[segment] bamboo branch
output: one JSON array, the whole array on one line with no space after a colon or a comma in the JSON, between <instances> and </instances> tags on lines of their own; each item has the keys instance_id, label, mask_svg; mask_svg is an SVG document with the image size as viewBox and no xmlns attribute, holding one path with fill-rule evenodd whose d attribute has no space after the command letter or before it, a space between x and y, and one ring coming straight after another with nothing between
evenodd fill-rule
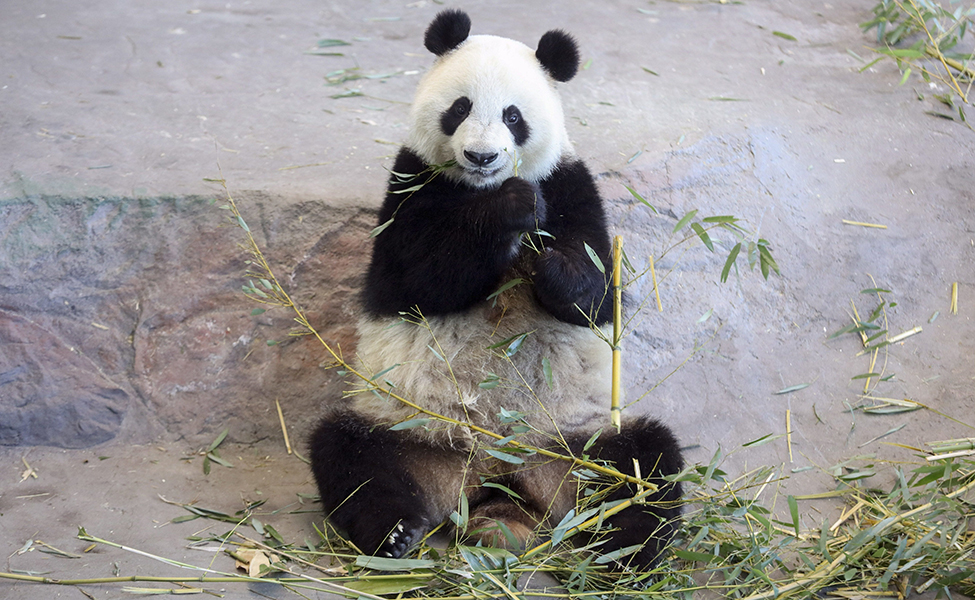
<instances>
[{"instance_id":1,"label":"bamboo branch","mask_svg":"<svg viewBox=\"0 0 975 600\"><path fill-rule=\"evenodd\" d=\"M613 296L613 330L612 365L611 412L610 410L611 423L619 432L621 428L620 399L621 377L621 348L620 344L622 332L621 265L622 243L622 236L615 236L613 246L613 270L612 274Z\"/></svg>"}]
</instances>

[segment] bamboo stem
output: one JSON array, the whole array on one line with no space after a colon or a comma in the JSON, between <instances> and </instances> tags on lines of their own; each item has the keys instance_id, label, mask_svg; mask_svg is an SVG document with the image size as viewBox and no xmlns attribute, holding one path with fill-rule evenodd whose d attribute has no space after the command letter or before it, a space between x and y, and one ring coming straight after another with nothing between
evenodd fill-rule
<instances>
[{"instance_id":1,"label":"bamboo stem","mask_svg":"<svg viewBox=\"0 0 975 600\"><path fill-rule=\"evenodd\" d=\"M621 272L622 236L615 236L613 246L613 267L612 276L613 298L613 333L612 366L611 408L610 413L611 423L619 432L621 428L620 397L621 379L621 348L620 343L622 332L622 301Z\"/></svg>"},{"instance_id":2,"label":"bamboo stem","mask_svg":"<svg viewBox=\"0 0 975 600\"><path fill-rule=\"evenodd\" d=\"M653 255L650 255L649 260L650 264L650 268L652 279L652 283L657 305L658 312L662 312L662 305L660 297L657 279L655 269L655 263Z\"/></svg>"}]
</instances>

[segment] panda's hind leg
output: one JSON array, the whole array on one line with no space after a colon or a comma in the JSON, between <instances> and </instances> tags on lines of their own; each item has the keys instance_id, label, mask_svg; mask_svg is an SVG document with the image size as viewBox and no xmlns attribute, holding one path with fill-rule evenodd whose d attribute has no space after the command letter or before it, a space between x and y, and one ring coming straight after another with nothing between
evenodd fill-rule
<instances>
[{"instance_id":1,"label":"panda's hind leg","mask_svg":"<svg viewBox=\"0 0 975 600\"><path fill-rule=\"evenodd\" d=\"M464 476L450 466L457 460L443 450L420 443L402 432L391 431L385 426L372 424L352 412L336 411L323 418L310 439L310 460L325 513L330 522L343 531L361 551L379 556L399 558L446 516L442 513L448 502L456 502L456 494ZM418 473L425 473L421 483Z\"/></svg>"},{"instance_id":2,"label":"panda's hind leg","mask_svg":"<svg viewBox=\"0 0 975 600\"><path fill-rule=\"evenodd\" d=\"M678 473L684 465L676 438L666 426L651 418L641 418L624 423L620 433L598 440L589 453L594 458L612 462L619 471L635 476L634 459L639 462L641 477L659 486L659 490L647 497L643 503L629 507L607 520L613 530L608 539L599 549L603 553L642 544L642 550L621 560L639 568L649 569L659 560L661 553L674 536L680 524L682 490L679 482L667 482L662 477ZM639 490L634 486L621 484L602 500L611 501L633 497Z\"/></svg>"},{"instance_id":3,"label":"panda's hind leg","mask_svg":"<svg viewBox=\"0 0 975 600\"><path fill-rule=\"evenodd\" d=\"M487 546L517 550L524 549L531 538L543 516L528 506L518 502L501 492L492 489L489 495L471 510L467 533Z\"/></svg>"}]
</instances>

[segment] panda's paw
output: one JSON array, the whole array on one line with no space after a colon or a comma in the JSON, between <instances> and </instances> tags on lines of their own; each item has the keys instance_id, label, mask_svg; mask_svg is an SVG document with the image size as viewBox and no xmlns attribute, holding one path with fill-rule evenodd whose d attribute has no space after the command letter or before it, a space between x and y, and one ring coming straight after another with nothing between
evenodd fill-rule
<instances>
[{"instance_id":1,"label":"panda's paw","mask_svg":"<svg viewBox=\"0 0 975 600\"><path fill-rule=\"evenodd\" d=\"M509 219L515 228L529 230L545 222L546 205L540 189L537 185L519 177L511 177L501 185L499 192L502 204L500 208L503 217Z\"/></svg>"},{"instance_id":2,"label":"panda's paw","mask_svg":"<svg viewBox=\"0 0 975 600\"><path fill-rule=\"evenodd\" d=\"M419 541L424 535L424 524L413 524L407 521L400 521L392 530L384 541L378 548L374 555L389 558L399 558L405 555L415 542Z\"/></svg>"}]
</instances>

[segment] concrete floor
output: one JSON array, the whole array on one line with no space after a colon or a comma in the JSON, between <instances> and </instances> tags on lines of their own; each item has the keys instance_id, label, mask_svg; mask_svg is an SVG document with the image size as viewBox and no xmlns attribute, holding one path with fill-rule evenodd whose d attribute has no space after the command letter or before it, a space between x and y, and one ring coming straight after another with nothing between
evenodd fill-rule
<instances>
[{"instance_id":1,"label":"concrete floor","mask_svg":"<svg viewBox=\"0 0 975 600\"><path fill-rule=\"evenodd\" d=\"M835 488L824 468L855 455L874 455L878 486L886 483L892 461L914 460L912 452L886 442L921 448L928 441L972 436L975 368L975 133L963 124L926 115L943 109L932 95L946 91L912 76L902 87L896 66L884 61L860 73L874 37L858 30L874 3L856 2L535 2L506 2L465 2L476 32L501 34L533 44L546 29L561 27L575 33L583 49L584 71L562 89L569 130L578 151L598 174L615 229L626 236L630 257L658 256L676 240L670 233L677 219L694 208L704 215L736 215L771 243L782 274L765 281L753 272L718 283L724 256L687 244L658 264L663 311L643 310L627 346L627 387L631 400L654 388L634 409L655 414L677 430L691 461L707 462L719 447L731 454L724 468L733 474L758 465L781 465L790 494ZM216 196L217 190L203 179L223 176L231 187L257 198L258 209L284 212L312 201L355 215L378 208L395 145L402 140L410 91L432 57L422 49L422 30L442 5L434 2L172 2L151 7L115 0L87 3L41 0L0 4L0 202L45 195L130 198ZM150 405L128 420L119 438L94 448L0 447L0 550L8 557L4 570L41 572L57 578L190 573L129 552L103 547L87 553L76 529L149 553L205 567L213 555L187 548L185 538L213 522L170 523L186 511L158 497L233 513L246 501L268 498L266 519L290 541L314 537L315 508L299 502L313 487L306 465L285 451L276 417L247 415L253 434L222 446L235 468L216 467L205 477L197 451L213 438L212 429L178 430ZM888 348L873 370L895 377L877 385L873 395L918 401L933 410L875 417L856 410L870 364L855 336L827 337L848 324L851 298L863 316L878 303L861 289L890 289L887 319L891 336L920 326L924 331ZM0 598L81 598L80 590L0 581ZM740 445L765 435L785 433L787 410L792 420L792 454L784 438L747 450ZM282 589L227 587L226 597L286 596ZM371 78L327 86L327 75L354 67ZM88 585L83 591L97 598L132 597L115 585ZM336 56L311 55L320 39L348 40ZM624 184L650 199L664 214L655 217L633 200ZM81 558L45 554L38 543L18 554L28 540L40 540ZM959 283L958 314L948 313L951 283ZM313 417L290 413L298 438ZM844 225L842 219L887 225L886 230ZM229 559L219 557L212 568L232 571ZM774 393L797 383L810 386L789 394ZM362 96L332 98L351 89ZM634 299L649 288L637 282Z\"/></svg>"}]
</instances>

